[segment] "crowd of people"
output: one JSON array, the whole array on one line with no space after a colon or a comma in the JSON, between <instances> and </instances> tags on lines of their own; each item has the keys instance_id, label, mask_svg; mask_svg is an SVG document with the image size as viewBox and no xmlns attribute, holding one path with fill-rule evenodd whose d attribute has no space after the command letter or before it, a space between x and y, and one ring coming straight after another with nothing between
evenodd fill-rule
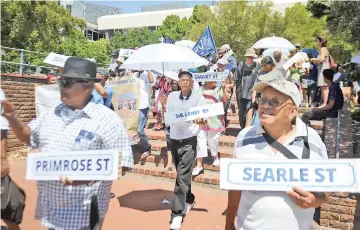
<instances>
[{"instance_id":1,"label":"crowd of people","mask_svg":"<svg viewBox=\"0 0 360 230\"><path fill-rule=\"evenodd\" d=\"M114 52L110 70L99 68L93 62L80 58L69 58L57 76L48 78L50 83L58 83L60 90L62 103L53 108L44 116L25 124L18 119L13 105L2 96L1 103L3 108L2 135L2 177L8 174L8 164L6 160L6 141L6 121L19 140L31 146L31 152L44 151L62 151L112 149L119 149L122 155L121 165L125 169L134 167L133 155L126 128L122 120L113 112L114 108L112 102L113 92L111 88L106 86L105 82L132 74L140 82L139 114L137 134L135 138L143 148L141 159L145 159L151 155L151 147L145 132L148 117L152 115L156 118L155 130L165 132L168 151L168 164L164 170L177 172L171 209L170 228L176 230L180 229L185 216L195 205L195 197L191 189L191 177L204 173L203 158L208 156L208 148L213 159L212 165L219 165L219 139L228 125L227 114L229 108L235 113L235 100L238 106L239 132L236 141L233 156L238 159L251 158L260 160L293 158L300 159L327 159L327 152L325 146L316 131L309 127L309 121L337 117L337 112L343 108L344 99L339 82L347 78L343 68L338 68L340 75L335 74L333 60L326 46L326 40L318 36L315 41L319 49L319 56L315 57L302 51L299 43L286 56L286 51L280 49L272 50L270 55L264 55L264 50L247 49L244 55L245 59L237 62L229 45L223 45L214 56L210 57L209 65L204 68L209 72L224 72L224 80L217 82L194 82L193 75L194 70L180 70L176 77L153 71L131 71L120 68L125 59ZM311 229L314 209L325 201L327 194L310 192L294 186L290 192L275 192L229 191L225 230L235 230L234 220L237 215L237 229ZM66 177L59 181L38 181L38 198L36 216L44 227L51 229L101 229L109 204L112 183L108 181L71 181ZM221 102L224 106L224 115L184 122L166 124L163 113L189 109L193 107ZM97 196L98 221L94 225L89 219L92 212L93 195ZM284 64L294 56L298 57L288 70L283 68ZM313 109L299 118L300 107L309 107ZM82 134L84 130L93 134L93 140ZM153 109L150 113L152 95L156 95ZM262 153L255 156L248 155L257 149ZM279 149L278 145L285 146L286 151ZM69 131L78 136L69 135Z\"/></svg>"}]
</instances>

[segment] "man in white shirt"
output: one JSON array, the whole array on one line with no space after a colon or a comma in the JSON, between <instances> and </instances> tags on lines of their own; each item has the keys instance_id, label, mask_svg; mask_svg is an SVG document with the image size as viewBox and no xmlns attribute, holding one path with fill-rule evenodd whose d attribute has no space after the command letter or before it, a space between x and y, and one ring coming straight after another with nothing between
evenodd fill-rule
<instances>
[{"instance_id":1,"label":"man in white shirt","mask_svg":"<svg viewBox=\"0 0 360 230\"><path fill-rule=\"evenodd\" d=\"M307 126L297 116L301 102L301 95L294 83L284 80L277 80L269 82L263 82L257 83L254 87L254 91L261 93L258 110L261 124L243 129L239 134L236 141L234 151L234 157L240 159L255 159L261 161L276 159L288 159L286 152L277 149L273 144L275 140L291 152L294 158L311 159L327 159L327 152L324 144L315 130ZM291 191L286 192L270 191L229 191L228 198L228 205L225 230L235 230L234 220L237 214L237 226L238 230L256 230L260 229L275 230L307 230L312 229L313 214L316 207L318 207L326 200L327 194L319 192L317 193L306 191L298 187L294 187Z\"/></svg>"},{"instance_id":2,"label":"man in white shirt","mask_svg":"<svg viewBox=\"0 0 360 230\"><path fill-rule=\"evenodd\" d=\"M275 61L275 69L279 70L283 75L285 79L286 78L288 74L289 76L289 71L284 69L282 66L287 62L289 58L283 55L281 50L276 50L273 52L273 56Z\"/></svg>"},{"instance_id":3,"label":"man in white shirt","mask_svg":"<svg viewBox=\"0 0 360 230\"><path fill-rule=\"evenodd\" d=\"M141 71L137 73L136 73L140 86L139 110L139 117L138 124L137 133L140 139L140 142L144 150L144 152L142 156L141 155L141 159L143 159L147 157L151 154L151 146L149 143L144 130L148 119L148 116L149 108L151 104L151 85L154 81L153 75L151 71Z\"/></svg>"},{"instance_id":4,"label":"man in white shirt","mask_svg":"<svg viewBox=\"0 0 360 230\"><path fill-rule=\"evenodd\" d=\"M183 221L183 217L193 208L195 201L195 197L191 191L191 177L194 161L196 156L197 140L197 135L200 129L198 123L203 123L204 119L198 119L195 121L189 121L170 124L170 143L172 156L177 170L177 174L171 210L171 221L170 230L180 230ZM169 94L167 99L164 95L161 99L161 103L166 106L166 112L185 111L192 107L200 106L205 104L205 98L197 91L192 91L193 81L192 74L186 70L179 73L179 84L181 88L181 91L175 91Z\"/></svg>"}]
</instances>

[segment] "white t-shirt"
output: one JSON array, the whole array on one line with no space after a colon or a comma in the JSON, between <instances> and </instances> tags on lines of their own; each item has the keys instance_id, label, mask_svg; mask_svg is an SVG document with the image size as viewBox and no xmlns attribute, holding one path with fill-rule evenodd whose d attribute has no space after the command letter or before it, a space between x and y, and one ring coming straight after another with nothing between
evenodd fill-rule
<instances>
[{"instance_id":1,"label":"white t-shirt","mask_svg":"<svg viewBox=\"0 0 360 230\"><path fill-rule=\"evenodd\" d=\"M200 106L205 104L205 99L199 91L192 91L190 95L187 100L185 96L183 100L179 98L181 91L174 91L169 94L166 105L166 112L172 112L179 111L183 112L188 109L192 107ZM194 123L193 121L189 121L185 122L175 123L170 125L170 138L176 140L180 140L189 138L197 135L200 130L199 125Z\"/></svg>"},{"instance_id":2,"label":"white t-shirt","mask_svg":"<svg viewBox=\"0 0 360 230\"><path fill-rule=\"evenodd\" d=\"M1 116L0 117L0 122L1 130L7 130L9 129L9 125L8 121L5 117ZM1 88L0 90L0 101L4 100L6 99L4 91ZM1 104L0 106L1 108Z\"/></svg>"},{"instance_id":3,"label":"white t-shirt","mask_svg":"<svg viewBox=\"0 0 360 230\"><path fill-rule=\"evenodd\" d=\"M312 227L314 208L304 209L298 207L285 192L267 191L242 191L237 217L238 225L238 230L257 230L261 229L272 230L310 230ZM265 161L268 159L287 159L281 152L274 153L270 147L262 136L264 130L261 125L249 127L241 131L238 136L235 144L234 153L234 158L241 159L257 159L260 161ZM294 137L287 141L284 145L294 154L301 159L304 144L298 141L294 141L296 137L306 136L308 132L308 139L310 147L310 159L328 159L327 151L325 146L317 132L308 126L307 133L305 123L299 118L296 119L296 133ZM256 140L255 144L252 140ZM242 143L249 143L245 145Z\"/></svg>"},{"instance_id":4,"label":"white t-shirt","mask_svg":"<svg viewBox=\"0 0 360 230\"><path fill-rule=\"evenodd\" d=\"M282 66L289 60L287 59L289 58L285 57L282 56L279 62L276 62L275 60L275 69L279 70L283 75L285 79L287 76L289 71L284 69Z\"/></svg>"},{"instance_id":5,"label":"white t-shirt","mask_svg":"<svg viewBox=\"0 0 360 230\"><path fill-rule=\"evenodd\" d=\"M145 71L141 73L140 76L137 73L137 77L139 81L140 87L140 94L139 109L144 109L150 107L151 103L151 86L154 84L149 82L148 73L149 72Z\"/></svg>"}]
</instances>

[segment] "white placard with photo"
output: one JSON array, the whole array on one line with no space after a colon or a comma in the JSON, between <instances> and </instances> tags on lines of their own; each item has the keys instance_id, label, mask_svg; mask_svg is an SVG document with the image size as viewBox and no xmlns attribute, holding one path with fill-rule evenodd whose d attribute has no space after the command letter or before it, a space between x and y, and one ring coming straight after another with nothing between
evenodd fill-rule
<instances>
[{"instance_id":1,"label":"white placard with photo","mask_svg":"<svg viewBox=\"0 0 360 230\"><path fill-rule=\"evenodd\" d=\"M86 181L93 180L115 180L118 178L119 152L118 150L93 150L89 151L54 152L31 153L27 155L26 180L44 180L49 181L56 180L60 180L60 176L66 177L72 180L82 180Z\"/></svg>"},{"instance_id":2,"label":"white placard with photo","mask_svg":"<svg viewBox=\"0 0 360 230\"><path fill-rule=\"evenodd\" d=\"M224 158L220 160L220 188L228 190L239 190L268 191L287 191L291 190L292 186L297 186L308 191L319 192L360 192L360 182L359 178L360 172L360 159L343 159L305 160L300 159L290 160L256 160Z\"/></svg>"}]
</instances>

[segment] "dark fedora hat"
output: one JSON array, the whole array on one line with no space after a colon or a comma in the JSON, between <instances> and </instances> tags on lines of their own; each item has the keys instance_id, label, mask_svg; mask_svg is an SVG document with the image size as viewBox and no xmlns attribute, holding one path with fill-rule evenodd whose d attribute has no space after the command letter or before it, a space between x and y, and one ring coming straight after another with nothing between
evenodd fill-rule
<instances>
[{"instance_id":1,"label":"dark fedora hat","mask_svg":"<svg viewBox=\"0 0 360 230\"><path fill-rule=\"evenodd\" d=\"M82 80L87 80L95 82L99 82L101 80L96 78L97 68L95 63L89 60L83 58L75 57L69 57L66 61L62 70L63 71L56 75L61 76L66 78L70 78Z\"/></svg>"}]
</instances>

